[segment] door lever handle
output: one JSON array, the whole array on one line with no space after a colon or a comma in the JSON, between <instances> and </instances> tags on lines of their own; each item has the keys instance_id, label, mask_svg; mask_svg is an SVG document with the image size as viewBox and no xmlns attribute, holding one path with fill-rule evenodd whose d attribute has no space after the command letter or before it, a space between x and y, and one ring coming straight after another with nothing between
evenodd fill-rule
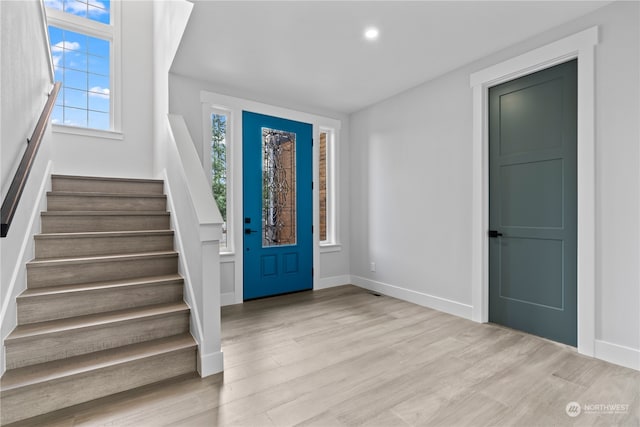
<instances>
[{"instance_id":1,"label":"door lever handle","mask_svg":"<svg viewBox=\"0 0 640 427\"><path fill-rule=\"evenodd\" d=\"M259 231L255 230L252 230L248 228L245 228L245 234L257 233Z\"/></svg>"},{"instance_id":2,"label":"door lever handle","mask_svg":"<svg viewBox=\"0 0 640 427\"><path fill-rule=\"evenodd\" d=\"M489 230L488 232L488 236L491 238L497 238L495 237L503 236L504 235L496 230Z\"/></svg>"}]
</instances>

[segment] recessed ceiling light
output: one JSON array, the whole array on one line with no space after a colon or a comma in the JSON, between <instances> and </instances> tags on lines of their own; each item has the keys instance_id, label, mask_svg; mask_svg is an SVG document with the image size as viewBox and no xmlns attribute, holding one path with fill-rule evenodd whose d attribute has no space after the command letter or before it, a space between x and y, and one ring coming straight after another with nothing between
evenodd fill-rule
<instances>
[{"instance_id":1,"label":"recessed ceiling light","mask_svg":"<svg viewBox=\"0 0 640 427\"><path fill-rule=\"evenodd\" d=\"M368 27L365 31L364 35L367 40L375 40L377 39L379 35L379 31L377 28L373 27Z\"/></svg>"}]
</instances>

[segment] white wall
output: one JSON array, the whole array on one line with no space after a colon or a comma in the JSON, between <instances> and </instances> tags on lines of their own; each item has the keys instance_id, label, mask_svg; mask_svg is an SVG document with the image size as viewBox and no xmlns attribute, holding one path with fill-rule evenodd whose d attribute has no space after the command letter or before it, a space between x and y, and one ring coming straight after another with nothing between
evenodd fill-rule
<instances>
[{"instance_id":1,"label":"white wall","mask_svg":"<svg viewBox=\"0 0 640 427\"><path fill-rule=\"evenodd\" d=\"M472 93L468 77L474 72L595 25L600 25L601 42L596 48L596 318L596 357L615 359L606 350L598 354L598 346L627 354L621 358L640 356L640 275L639 267L640 199L639 59L640 37L638 26L639 7L638 2L617 2L591 14L459 69L351 115L351 271L356 282L464 316L471 316L471 218ZM376 262L376 273L369 272L371 261ZM636 366L640 369L640 357Z\"/></svg>"},{"instance_id":2,"label":"white wall","mask_svg":"<svg viewBox=\"0 0 640 427\"><path fill-rule=\"evenodd\" d=\"M121 139L73 135L66 133L54 132L54 173L96 176L109 176L139 178L153 178L153 113L154 99L152 71L153 63L153 33L152 27L153 1L124 1L120 3L121 19L122 54L121 58L122 78L121 82L122 118Z\"/></svg>"},{"instance_id":3,"label":"white wall","mask_svg":"<svg viewBox=\"0 0 640 427\"><path fill-rule=\"evenodd\" d=\"M349 129L347 117L338 113L315 109L311 107L299 105L278 105L276 100L253 98L245 93L232 90L210 82L201 81L173 73L170 74L169 97L170 112L184 116L191 135L197 147L196 148L201 157L205 155L202 143L203 139L202 106L200 96L202 90L224 94L235 97L247 97L258 102L297 111L341 120L342 124L338 149L339 164L338 177L343 186L339 189L338 220L340 236L341 249L333 252L321 252L317 246L314 250L319 253L319 271L314 286L317 288L348 283L349 267L349 202L348 171L349 158L348 139ZM238 270L235 261L237 255L223 255L221 267L221 292L224 298L222 303L230 303L236 300L234 294L236 277ZM234 165L237 171L241 168L241 152L236 151ZM242 189L236 185L234 198L239 201L242 196ZM242 236L236 236L236 248L241 247ZM242 213L236 211L235 215L237 223L241 221Z\"/></svg>"},{"instance_id":4,"label":"white wall","mask_svg":"<svg viewBox=\"0 0 640 427\"><path fill-rule=\"evenodd\" d=\"M3 199L26 147L26 138L31 136L52 85L48 50L39 1L24 2L0 2L0 52L0 130L0 174ZM7 236L0 241L0 376L5 371L4 340L17 323L15 297L26 288L26 262L33 258L33 234L39 231L40 223L38 213L44 205L43 195L48 185L48 176L51 154L51 135L48 129L44 136Z\"/></svg>"},{"instance_id":5,"label":"white wall","mask_svg":"<svg viewBox=\"0 0 640 427\"><path fill-rule=\"evenodd\" d=\"M2 2L0 49L2 53L0 60L0 84L2 96L0 98L1 107L0 140L2 144L0 168L0 194L4 196L27 145L27 140L33 131L52 86L48 58L48 49L44 36L44 29L39 1L27 2Z\"/></svg>"}]
</instances>

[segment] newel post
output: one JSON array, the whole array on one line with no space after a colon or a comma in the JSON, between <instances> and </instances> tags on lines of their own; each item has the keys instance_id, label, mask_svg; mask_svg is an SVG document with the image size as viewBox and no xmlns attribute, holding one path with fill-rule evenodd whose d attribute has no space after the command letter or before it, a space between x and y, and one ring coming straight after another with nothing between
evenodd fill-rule
<instances>
[{"instance_id":1,"label":"newel post","mask_svg":"<svg viewBox=\"0 0 640 427\"><path fill-rule=\"evenodd\" d=\"M200 224L200 231L202 276L202 325L203 335L198 357L198 370L201 377L212 375L223 371L223 355L221 349L221 338L220 334L221 326L220 303L220 265L219 244L222 234L222 224Z\"/></svg>"}]
</instances>

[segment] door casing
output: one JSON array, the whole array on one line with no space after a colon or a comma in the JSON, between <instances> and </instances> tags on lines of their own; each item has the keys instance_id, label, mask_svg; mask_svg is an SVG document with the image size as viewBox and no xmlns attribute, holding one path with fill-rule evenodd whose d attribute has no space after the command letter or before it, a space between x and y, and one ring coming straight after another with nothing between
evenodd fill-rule
<instances>
[{"instance_id":1,"label":"door casing","mask_svg":"<svg viewBox=\"0 0 640 427\"><path fill-rule=\"evenodd\" d=\"M578 246L577 256L578 276L578 351L589 356L595 356L595 127L595 63L594 50L599 41L598 26L583 31L471 74L470 83L473 90L473 136L472 175L473 179L472 206L472 320L479 322L488 322L489 281L488 272L489 255L487 230L489 226L488 101L488 88L495 85L577 58L578 62L578 125L577 152L578 206L577 212Z\"/></svg>"},{"instance_id":2,"label":"door casing","mask_svg":"<svg viewBox=\"0 0 640 427\"><path fill-rule=\"evenodd\" d=\"M210 142L207 137L210 131L209 116L212 109L222 110L229 113L231 122L230 130L233 140L231 148L231 162L228 166L231 173L231 190L233 194L232 207L234 213L243 212L242 189L243 184L242 155L242 110L253 111L257 113L312 124L314 141L319 141L320 128L328 128L334 130L335 145L339 147L340 141L340 132L342 124L340 120L245 99L202 90L199 95L202 108L203 138L203 157L206 161L206 155ZM233 291L221 294L221 305L227 305L243 303L243 251L237 248L242 248L243 228L244 224L240 221L235 221L231 224L234 252L221 255L221 264L233 264ZM320 278L320 255L318 233L315 233L313 242L314 289L318 289L326 286ZM317 213L319 209L319 186L315 185L313 191L313 222L315 229L319 229L319 221ZM319 173L318 168L318 144L314 144L312 153L314 182L318 182ZM340 201L339 186L334 197ZM205 172L211 166L204 162ZM340 244L331 250L341 250ZM340 230L338 221L335 226ZM340 179L337 173L336 180Z\"/></svg>"}]
</instances>

